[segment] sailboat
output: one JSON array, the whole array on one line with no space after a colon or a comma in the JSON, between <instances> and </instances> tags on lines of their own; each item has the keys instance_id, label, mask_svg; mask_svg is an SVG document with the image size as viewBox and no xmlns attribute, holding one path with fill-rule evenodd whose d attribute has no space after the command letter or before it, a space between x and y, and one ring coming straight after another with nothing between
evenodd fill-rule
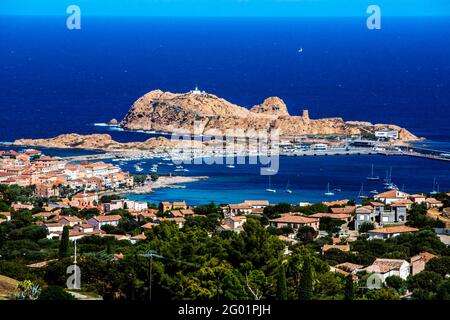
<instances>
[{"instance_id":1,"label":"sailboat","mask_svg":"<svg viewBox=\"0 0 450 320\"><path fill-rule=\"evenodd\" d=\"M362 199L366 199L369 198L365 195L364 194L364 189L363 191L364 184L362 184L361 187L359 194L358 193L358 198Z\"/></svg>"},{"instance_id":2,"label":"sailboat","mask_svg":"<svg viewBox=\"0 0 450 320\"><path fill-rule=\"evenodd\" d=\"M431 195L435 195L439 193L439 186L436 181L436 178L434 178L433 181L433 188L432 192L430 192ZM436 189L436 184L438 188L438 190L436 190Z\"/></svg>"},{"instance_id":3,"label":"sailboat","mask_svg":"<svg viewBox=\"0 0 450 320\"><path fill-rule=\"evenodd\" d=\"M271 178L269 175L269 185L267 189L266 188L266 192L269 192L276 193L276 190L271 188Z\"/></svg>"},{"instance_id":4,"label":"sailboat","mask_svg":"<svg viewBox=\"0 0 450 320\"><path fill-rule=\"evenodd\" d=\"M387 190L398 190L398 188L396 184L392 182L392 168L391 166L389 171L387 171L387 176L385 180L384 187Z\"/></svg>"},{"instance_id":5,"label":"sailboat","mask_svg":"<svg viewBox=\"0 0 450 320\"><path fill-rule=\"evenodd\" d=\"M290 189L289 188L289 184L290 186L289 179L286 187L285 192L290 194L291 192L292 194L292 190Z\"/></svg>"},{"instance_id":6,"label":"sailboat","mask_svg":"<svg viewBox=\"0 0 450 320\"><path fill-rule=\"evenodd\" d=\"M374 166L372 163L371 170L371 174L368 178L367 176L367 180L373 181L377 181L381 179L380 178L379 176L374 176Z\"/></svg>"},{"instance_id":7,"label":"sailboat","mask_svg":"<svg viewBox=\"0 0 450 320\"><path fill-rule=\"evenodd\" d=\"M328 183L327 186L327 192L323 193L327 196L333 196L334 194L334 192L331 192L330 189L330 183Z\"/></svg>"}]
</instances>

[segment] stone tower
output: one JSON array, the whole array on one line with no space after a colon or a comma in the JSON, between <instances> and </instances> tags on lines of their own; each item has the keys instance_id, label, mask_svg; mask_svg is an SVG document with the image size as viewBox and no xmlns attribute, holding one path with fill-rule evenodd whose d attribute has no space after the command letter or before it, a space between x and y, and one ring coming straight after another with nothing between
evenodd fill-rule
<instances>
[{"instance_id":1,"label":"stone tower","mask_svg":"<svg viewBox=\"0 0 450 320\"><path fill-rule=\"evenodd\" d=\"M302 115L305 120L309 120L309 110L305 109L304 111L303 109L303 115Z\"/></svg>"}]
</instances>

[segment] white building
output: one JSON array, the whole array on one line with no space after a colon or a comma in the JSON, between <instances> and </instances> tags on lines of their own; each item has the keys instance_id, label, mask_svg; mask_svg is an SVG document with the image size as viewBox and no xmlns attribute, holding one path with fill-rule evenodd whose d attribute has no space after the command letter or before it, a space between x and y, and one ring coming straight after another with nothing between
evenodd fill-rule
<instances>
[{"instance_id":1,"label":"white building","mask_svg":"<svg viewBox=\"0 0 450 320\"><path fill-rule=\"evenodd\" d=\"M107 215L103 216L97 216L92 218L88 220L88 224L89 224L93 226L95 230L98 230L102 228L102 227L106 225L115 226L113 227L118 226L119 223L121 219L121 215Z\"/></svg>"},{"instance_id":2,"label":"white building","mask_svg":"<svg viewBox=\"0 0 450 320\"><path fill-rule=\"evenodd\" d=\"M383 129L384 130L375 131L375 137L379 138L388 139L393 139L395 140L399 138L399 133L397 130Z\"/></svg>"},{"instance_id":3,"label":"white building","mask_svg":"<svg viewBox=\"0 0 450 320\"><path fill-rule=\"evenodd\" d=\"M410 273L410 263L404 260L394 259L376 259L372 265L366 268L366 273L374 273L378 275L383 283L384 283L387 277L394 276L398 276L403 279L406 280Z\"/></svg>"}]
</instances>

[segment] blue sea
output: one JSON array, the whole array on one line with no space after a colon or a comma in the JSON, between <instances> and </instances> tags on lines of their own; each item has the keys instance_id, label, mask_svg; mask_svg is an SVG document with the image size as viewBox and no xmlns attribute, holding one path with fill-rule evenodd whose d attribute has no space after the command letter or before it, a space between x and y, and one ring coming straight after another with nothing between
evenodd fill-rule
<instances>
[{"instance_id":1,"label":"blue sea","mask_svg":"<svg viewBox=\"0 0 450 320\"><path fill-rule=\"evenodd\" d=\"M0 16L0 141L12 141L18 138L48 138L64 133L110 133L117 141L143 141L153 135L137 132L125 132L94 125L114 118L121 119L135 100L147 92L157 88L174 92L187 92L195 86L242 106L250 107L270 96L279 96L285 101L292 115L301 114L303 109L309 109L311 118L340 117L345 119L397 124L426 139L422 146L450 151L450 22L448 18L384 18L381 30L367 30L365 17L357 18L129 18L85 17L82 21L82 29L70 31L65 26L65 16L53 17ZM190 165L188 175L208 175L211 179L186 185L186 189L163 189L150 195L134 196L148 201L171 200L185 200L193 204L215 201L220 204L264 197L274 202L286 201L291 202L328 200L323 194L328 184L341 190L333 198L356 198L363 182L365 191L382 190L382 185L365 181L373 163L377 174L384 177L386 170L392 167L394 182L408 192L431 191L435 177L441 190L450 190L450 163L403 157L361 156L321 157L281 158L280 172L270 181L279 192L272 194L266 193L267 177L259 176L259 167L247 165L231 169L224 166ZM293 194L283 192L289 180ZM170 167L161 166L161 173L170 173ZM125 169L134 170L131 162ZM48 150L51 155L62 151ZM150 162L143 166L149 170Z\"/></svg>"}]
</instances>

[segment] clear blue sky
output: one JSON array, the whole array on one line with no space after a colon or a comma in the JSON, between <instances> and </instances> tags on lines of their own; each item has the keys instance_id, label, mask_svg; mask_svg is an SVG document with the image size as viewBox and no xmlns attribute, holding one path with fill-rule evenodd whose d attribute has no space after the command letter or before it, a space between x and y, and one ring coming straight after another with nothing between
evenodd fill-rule
<instances>
[{"instance_id":1,"label":"clear blue sky","mask_svg":"<svg viewBox=\"0 0 450 320\"><path fill-rule=\"evenodd\" d=\"M68 5L75 4L81 7L83 15L120 16L364 16L368 5L376 4L381 7L383 16L450 16L450 0L0 0L0 14L31 15L64 15Z\"/></svg>"}]
</instances>

